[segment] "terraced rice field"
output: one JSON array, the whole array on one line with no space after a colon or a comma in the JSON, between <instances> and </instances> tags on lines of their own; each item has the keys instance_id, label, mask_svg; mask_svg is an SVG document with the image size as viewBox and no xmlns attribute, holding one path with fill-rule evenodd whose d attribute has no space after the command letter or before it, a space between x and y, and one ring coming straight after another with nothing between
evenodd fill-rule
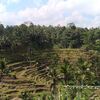
<instances>
[{"instance_id":1,"label":"terraced rice field","mask_svg":"<svg viewBox=\"0 0 100 100\"><path fill-rule=\"evenodd\" d=\"M85 52L86 51L81 51L78 49L75 50L71 49L73 50L67 49L68 50L64 49L60 49L62 50L57 50L50 52L49 51L45 51L45 52L41 54L42 53L37 52L33 55L35 55L35 60L30 61L26 61L11 63L7 64L7 66L10 70L11 71L9 75L3 74L0 82L0 100L6 100L1 98L11 97L10 98L18 97L22 92L27 91L33 94L34 96L37 93L41 92L45 91L43 92L48 92L49 94L50 90L50 86L52 81L51 80L48 69L48 62L46 62L46 59L49 59L50 57L50 55L52 55L56 53L59 55L60 61L61 63L65 57L66 58L70 61L72 62L76 61L79 57L84 57L85 59L89 59L90 56L91 58L91 53ZM45 61L43 60L42 59L40 63L38 63L36 59L41 59L45 57ZM46 57L44 56L46 55Z\"/></svg>"},{"instance_id":2,"label":"terraced rice field","mask_svg":"<svg viewBox=\"0 0 100 100\"><path fill-rule=\"evenodd\" d=\"M48 71L47 73L45 67L40 70L41 69L37 69L36 64L36 62L32 61L33 62L26 62L28 63L23 62L19 62L14 64L9 64L8 67L10 68L11 72L9 76L7 75L3 75L3 76L0 83L0 97L4 98L6 95L6 97L10 97L12 98L20 95L21 92L28 91L32 93L34 93L44 91L49 91L50 81L48 77L47 78ZM47 76L42 75L44 74ZM31 63L31 66L30 64Z\"/></svg>"}]
</instances>

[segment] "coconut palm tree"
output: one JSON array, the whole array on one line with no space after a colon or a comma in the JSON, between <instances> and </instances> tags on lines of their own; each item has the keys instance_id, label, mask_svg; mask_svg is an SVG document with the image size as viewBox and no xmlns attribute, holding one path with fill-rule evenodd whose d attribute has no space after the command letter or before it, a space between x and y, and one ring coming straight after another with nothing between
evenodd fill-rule
<instances>
[{"instance_id":1,"label":"coconut palm tree","mask_svg":"<svg viewBox=\"0 0 100 100\"><path fill-rule=\"evenodd\" d=\"M61 68L61 72L63 73L64 77L64 81L66 85L68 84L68 80L70 76L70 71L69 70L71 65L69 64L68 60L64 59L63 61L64 63L62 67Z\"/></svg>"},{"instance_id":2,"label":"coconut palm tree","mask_svg":"<svg viewBox=\"0 0 100 100\"><path fill-rule=\"evenodd\" d=\"M0 61L0 71L1 69L0 79L1 79L3 74L6 67L5 58L4 59Z\"/></svg>"}]
</instances>

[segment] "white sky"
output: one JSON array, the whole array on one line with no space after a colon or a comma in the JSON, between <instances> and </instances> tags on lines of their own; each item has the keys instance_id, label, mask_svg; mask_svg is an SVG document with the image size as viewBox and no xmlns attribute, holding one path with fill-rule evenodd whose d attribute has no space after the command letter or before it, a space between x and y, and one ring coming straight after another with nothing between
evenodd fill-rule
<instances>
[{"instance_id":1,"label":"white sky","mask_svg":"<svg viewBox=\"0 0 100 100\"><path fill-rule=\"evenodd\" d=\"M0 22L6 25L9 25L20 24L26 21L31 21L35 24L46 25L59 25L57 24L63 25L67 25L67 23L72 22L74 22L77 26L86 27L96 27L100 26L100 0L0 0Z\"/></svg>"}]
</instances>

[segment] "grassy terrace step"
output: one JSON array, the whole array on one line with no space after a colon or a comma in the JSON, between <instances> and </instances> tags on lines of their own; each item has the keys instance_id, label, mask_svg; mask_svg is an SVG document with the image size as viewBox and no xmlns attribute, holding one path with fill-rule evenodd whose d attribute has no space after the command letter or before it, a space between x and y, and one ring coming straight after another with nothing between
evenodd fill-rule
<instances>
[{"instance_id":1,"label":"grassy terrace step","mask_svg":"<svg viewBox=\"0 0 100 100\"><path fill-rule=\"evenodd\" d=\"M12 71L16 71L16 70L21 68L26 69L35 69L36 64L34 64L28 65L30 64L24 65L23 64L17 67L14 67L13 65ZM10 66L10 68L11 68L11 67Z\"/></svg>"},{"instance_id":2,"label":"grassy terrace step","mask_svg":"<svg viewBox=\"0 0 100 100\"><path fill-rule=\"evenodd\" d=\"M28 84L30 83L24 84L17 84L19 85L13 84L8 84L10 85L6 84L2 83L4 84L0 85L1 88L0 89L4 88L3 87L11 89L18 88L25 88L23 87L29 88L33 88L34 86L34 84Z\"/></svg>"},{"instance_id":3,"label":"grassy terrace step","mask_svg":"<svg viewBox=\"0 0 100 100\"><path fill-rule=\"evenodd\" d=\"M13 69L17 67L22 66L22 67L30 65L30 63L35 64L35 61L21 61L23 62L19 62L8 64L6 65L11 69Z\"/></svg>"},{"instance_id":4,"label":"grassy terrace step","mask_svg":"<svg viewBox=\"0 0 100 100\"><path fill-rule=\"evenodd\" d=\"M5 94L14 94L19 91L15 90L17 89L13 90L15 89L7 91L6 90Z\"/></svg>"},{"instance_id":5,"label":"grassy terrace step","mask_svg":"<svg viewBox=\"0 0 100 100\"><path fill-rule=\"evenodd\" d=\"M23 67L28 70L29 69L36 69L36 64L33 64L31 65Z\"/></svg>"},{"instance_id":6,"label":"grassy terrace step","mask_svg":"<svg viewBox=\"0 0 100 100\"><path fill-rule=\"evenodd\" d=\"M16 80L2 80L2 83L15 84L22 84L29 83L33 83L33 81L29 80L24 80L22 79L18 80L14 79Z\"/></svg>"},{"instance_id":7,"label":"grassy terrace step","mask_svg":"<svg viewBox=\"0 0 100 100\"><path fill-rule=\"evenodd\" d=\"M45 78L48 74L49 73L45 71L43 74L42 72L40 73L39 71L38 75L41 76L45 76Z\"/></svg>"},{"instance_id":8,"label":"grassy terrace step","mask_svg":"<svg viewBox=\"0 0 100 100\"><path fill-rule=\"evenodd\" d=\"M36 73L38 71L35 69L30 69L32 70L29 69L24 71L26 71L26 73L24 74L28 75L32 73Z\"/></svg>"}]
</instances>

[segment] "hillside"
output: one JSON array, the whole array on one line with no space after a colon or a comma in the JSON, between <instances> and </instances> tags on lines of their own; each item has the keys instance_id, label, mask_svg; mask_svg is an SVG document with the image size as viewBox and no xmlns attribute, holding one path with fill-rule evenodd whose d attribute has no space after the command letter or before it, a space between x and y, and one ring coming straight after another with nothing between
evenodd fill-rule
<instances>
[{"instance_id":1,"label":"hillside","mask_svg":"<svg viewBox=\"0 0 100 100\"><path fill-rule=\"evenodd\" d=\"M59 62L60 62L57 70L59 74L59 76L61 75L62 77L62 73L59 73L64 59L68 59L68 62L69 60L71 64L74 64L77 60L77 59L81 57L85 59L85 60L90 62L94 59L91 58L95 57L95 53L92 51L86 51L78 49L54 49L56 50L48 51L50 50L42 51L36 51L32 53L31 58L29 61L27 61L13 62L12 63L8 62L9 63L5 65L8 67L6 68L10 70L9 74L5 74L4 72L1 78L0 85L0 96L1 100L6 100L3 98L11 98L18 97L22 92L26 91L30 93L35 96L39 93L44 92L50 94L50 86L52 82L52 78L50 76L49 69L48 71L48 66L51 66L49 61L51 61L51 58L54 61L55 58L52 58L52 57L56 54L58 57Z\"/></svg>"}]
</instances>

